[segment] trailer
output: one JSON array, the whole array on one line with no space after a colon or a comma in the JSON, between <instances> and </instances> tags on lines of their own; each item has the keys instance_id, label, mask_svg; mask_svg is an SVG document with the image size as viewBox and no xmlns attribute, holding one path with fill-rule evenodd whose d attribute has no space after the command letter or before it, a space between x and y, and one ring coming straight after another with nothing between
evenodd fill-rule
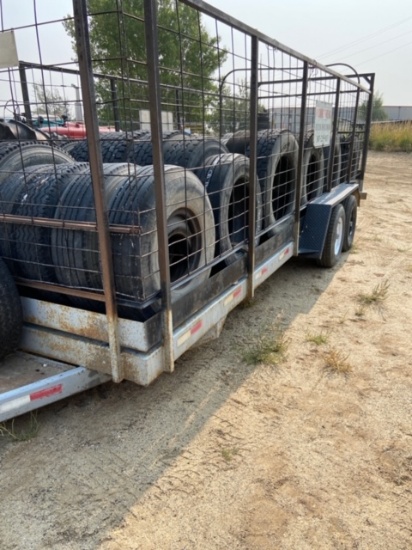
<instances>
[{"instance_id":1,"label":"trailer","mask_svg":"<svg viewBox=\"0 0 412 550\"><path fill-rule=\"evenodd\" d=\"M8 25L7 5L0 0L3 15L0 36L0 207L0 260L7 272L1 298L0 339L5 357L0 364L0 422L106 382L127 380L146 386L163 372L173 372L176 360L189 349L218 337L229 312L243 301L253 299L256 288L292 257L300 256L332 269L352 247L359 203L367 196L363 188L371 117L374 74L359 74L343 65L345 75L322 65L199 0L145 0L140 4L117 2L103 11L85 0L73 0L73 13L53 14L48 21L41 0L34 3L30 23ZM87 139L68 140L51 132L39 135L38 116L48 119L83 112ZM19 57L33 39L33 60ZM59 36L58 60L51 44ZM113 132L100 133L100 127L114 128Z\"/></svg>"}]
</instances>

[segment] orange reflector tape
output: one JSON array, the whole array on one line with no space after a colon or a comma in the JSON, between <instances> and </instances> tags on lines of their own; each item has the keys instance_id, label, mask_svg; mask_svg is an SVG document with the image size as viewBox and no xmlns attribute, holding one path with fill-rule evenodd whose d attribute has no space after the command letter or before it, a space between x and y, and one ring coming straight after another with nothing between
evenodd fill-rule
<instances>
[{"instance_id":1,"label":"orange reflector tape","mask_svg":"<svg viewBox=\"0 0 412 550\"><path fill-rule=\"evenodd\" d=\"M203 326L203 322L204 321L200 320L195 323L191 329L182 335L177 341L177 345L180 346L184 343L193 335Z\"/></svg>"},{"instance_id":2,"label":"orange reflector tape","mask_svg":"<svg viewBox=\"0 0 412 550\"><path fill-rule=\"evenodd\" d=\"M226 306L227 305L240 295L241 291L241 287L238 287L235 291L228 296L224 301L224 305Z\"/></svg>"}]
</instances>

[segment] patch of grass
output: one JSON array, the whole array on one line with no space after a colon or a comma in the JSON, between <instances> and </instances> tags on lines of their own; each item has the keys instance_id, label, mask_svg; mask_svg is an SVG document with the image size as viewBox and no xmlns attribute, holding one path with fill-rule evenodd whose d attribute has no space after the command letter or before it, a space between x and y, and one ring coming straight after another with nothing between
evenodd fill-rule
<instances>
[{"instance_id":1,"label":"patch of grass","mask_svg":"<svg viewBox=\"0 0 412 550\"><path fill-rule=\"evenodd\" d=\"M364 305L379 305L383 303L387 298L389 287L389 281L385 280L375 286L371 293L367 294L360 294L358 297L359 302Z\"/></svg>"},{"instance_id":2,"label":"patch of grass","mask_svg":"<svg viewBox=\"0 0 412 550\"><path fill-rule=\"evenodd\" d=\"M383 123L381 124L373 124L371 128L369 147L374 150L380 151L403 152L412 152L412 123L400 124Z\"/></svg>"},{"instance_id":3,"label":"patch of grass","mask_svg":"<svg viewBox=\"0 0 412 550\"><path fill-rule=\"evenodd\" d=\"M360 305L355 311L355 316L360 318L365 316L365 307L364 305Z\"/></svg>"},{"instance_id":4,"label":"patch of grass","mask_svg":"<svg viewBox=\"0 0 412 550\"><path fill-rule=\"evenodd\" d=\"M231 448L222 448L221 451L222 456L226 462L231 462L235 456L239 454L239 449L235 447Z\"/></svg>"},{"instance_id":5,"label":"patch of grass","mask_svg":"<svg viewBox=\"0 0 412 550\"><path fill-rule=\"evenodd\" d=\"M36 437L39 431L39 424L37 420L37 413L31 413L29 421L25 423L27 425L17 428L15 418L9 422L0 423L0 436L5 436L11 438L13 441L18 442L27 441Z\"/></svg>"},{"instance_id":6,"label":"patch of grass","mask_svg":"<svg viewBox=\"0 0 412 550\"><path fill-rule=\"evenodd\" d=\"M352 365L348 362L348 355L346 355L342 352L331 347L324 355L325 366L325 370L331 373L341 374L348 375L353 369Z\"/></svg>"},{"instance_id":7,"label":"patch of grass","mask_svg":"<svg viewBox=\"0 0 412 550\"><path fill-rule=\"evenodd\" d=\"M277 365L284 359L288 344L288 341L284 333L277 328L270 332L260 337L255 345L247 350L243 358L247 363L256 365L258 364Z\"/></svg>"},{"instance_id":8,"label":"patch of grass","mask_svg":"<svg viewBox=\"0 0 412 550\"><path fill-rule=\"evenodd\" d=\"M308 333L306 337L306 341L312 343L313 343L318 346L325 344L328 342L328 334L322 331L319 333Z\"/></svg>"}]
</instances>

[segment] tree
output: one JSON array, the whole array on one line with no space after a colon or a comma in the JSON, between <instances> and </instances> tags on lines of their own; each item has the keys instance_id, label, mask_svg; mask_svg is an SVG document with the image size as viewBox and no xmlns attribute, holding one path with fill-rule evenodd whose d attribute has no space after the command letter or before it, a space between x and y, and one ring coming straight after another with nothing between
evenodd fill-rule
<instances>
[{"instance_id":1,"label":"tree","mask_svg":"<svg viewBox=\"0 0 412 550\"><path fill-rule=\"evenodd\" d=\"M372 105L372 118L371 116L372 121L384 121L388 119L388 116L383 107L383 97L381 93L375 92L373 96ZM364 101L360 106L359 112L362 119L366 120L367 115L367 111L368 101Z\"/></svg>"},{"instance_id":2,"label":"tree","mask_svg":"<svg viewBox=\"0 0 412 550\"><path fill-rule=\"evenodd\" d=\"M214 99L217 89L213 74L224 61L226 56L225 51L217 49L218 37L211 37L202 22L200 13L192 8L172 0L158 0L158 38L160 77L162 86L162 110L173 111L176 118L184 119L188 124L192 119L204 124L204 114ZM138 120L138 109L148 109L149 96L146 57L143 0L88 0L90 43L94 71L102 73L109 77L96 80L96 89L102 118L113 119L113 99L109 76L120 78L116 82L120 111L121 124L123 128ZM73 49L75 36L73 20L67 18L64 24L65 29L72 39Z\"/></svg>"},{"instance_id":3,"label":"tree","mask_svg":"<svg viewBox=\"0 0 412 550\"><path fill-rule=\"evenodd\" d=\"M53 116L61 118L64 115L70 118L71 114L70 101L63 97L58 89L53 87L47 87L39 83L34 83L33 85L37 115L45 115L49 117Z\"/></svg>"},{"instance_id":4,"label":"tree","mask_svg":"<svg viewBox=\"0 0 412 550\"><path fill-rule=\"evenodd\" d=\"M213 130L221 135L238 131L239 130L249 130L250 118L250 88L246 80L240 80L236 85L236 92L233 93L230 86L223 86L219 102L213 106L209 119L209 123ZM263 113L267 110L260 102L258 105L258 113Z\"/></svg>"}]
</instances>

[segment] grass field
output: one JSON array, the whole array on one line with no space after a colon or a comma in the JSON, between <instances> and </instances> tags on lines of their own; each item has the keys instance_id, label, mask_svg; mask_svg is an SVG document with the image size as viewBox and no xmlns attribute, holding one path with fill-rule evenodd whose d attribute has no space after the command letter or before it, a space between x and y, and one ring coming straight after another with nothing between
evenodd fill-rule
<instances>
[{"instance_id":1,"label":"grass field","mask_svg":"<svg viewBox=\"0 0 412 550\"><path fill-rule=\"evenodd\" d=\"M412 152L412 123L402 124L397 124L385 123L383 124L373 124L371 128L370 141L370 148L377 151L396 152Z\"/></svg>"}]
</instances>

